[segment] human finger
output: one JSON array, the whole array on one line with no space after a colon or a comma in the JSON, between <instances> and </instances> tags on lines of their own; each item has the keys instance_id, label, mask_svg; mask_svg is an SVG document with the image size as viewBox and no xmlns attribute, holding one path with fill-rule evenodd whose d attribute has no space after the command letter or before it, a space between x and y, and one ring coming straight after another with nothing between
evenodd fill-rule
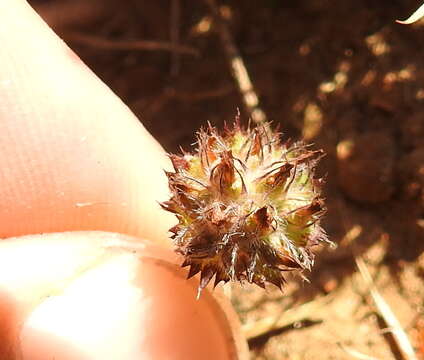
<instances>
[{"instance_id":1,"label":"human finger","mask_svg":"<svg viewBox=\"0 0 424 360\"><path fill-rule=\"evenodd\" d=\"M116 95L91 72L82 62L48 27L24 0L2 0L0 4L0 141L0 164L0 236L4 237L35 233L74 230L104 230L163 240L167 229L173 221L172 216L161 211L156 201L164 199L168 191L162 169L169 165L163 150Z\"/></svg>"},{"instance_id":2,"label":"human finger","mask_svg":"<svg viewBox=\"0 0 424 360\"><path fill-rule=\"evenodd\" d=\"M227 300L206 288L200 299L196 300L198 279L185 280L186 272L177 265L178 260L172 251L145 241L136 241L124 235L100 232L71 232L27 236L0 241L0 359L95 359L247 359L247 347L241 335L237 319Z\"/></svg>"}]
</instances>

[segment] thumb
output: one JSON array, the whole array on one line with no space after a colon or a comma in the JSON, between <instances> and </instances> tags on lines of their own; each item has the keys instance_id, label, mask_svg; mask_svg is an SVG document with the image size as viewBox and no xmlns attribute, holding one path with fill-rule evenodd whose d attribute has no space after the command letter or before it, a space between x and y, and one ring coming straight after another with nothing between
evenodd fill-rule
<instances>
[{"instance_id":1,"label":"thumb","mask_svg":"<svg viewBox=\"0 0 424 360\"><path fill-rule=\"evenodd\" d=\"M0 245L0 359L103 359L242 359L247 353L234 312L225 299L206 290L199 301L196 301L197 279L185 280L185 271L178 267L175 253L156 245L117 234L98 232L72 232L29 236L4 240Z\"/></svg>"}]
</instances>

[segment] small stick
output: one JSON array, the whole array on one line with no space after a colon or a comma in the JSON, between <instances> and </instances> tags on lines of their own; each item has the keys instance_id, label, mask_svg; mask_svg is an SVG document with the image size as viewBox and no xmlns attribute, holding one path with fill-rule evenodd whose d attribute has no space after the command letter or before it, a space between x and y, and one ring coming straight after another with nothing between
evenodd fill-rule
<instances>
[{"instance_id":1,"label":"small stick","mask_svg":"<svg viewBox=\"0 0 424 360\"><path fill-rule=\"evenodd\" d=\"M180 37L180 12L181 14L180 7L180 0L171 0L170 21L170 42L174 47L171 51L171 65L170 70L171 76L175 76L178 74L180 66L180 54L174 50L179 45Z\"/></svg>"},{"instance_id":2,"label":"small stick","mask_svg":"<svg viewBox=\"0 0 424 360\"><path fill-rule=\"evenodd\" d=\"M112 40L100 37L77 33L73 33L69 34L66 34L66 40L74 41L80 44L106 50L119 51L126 51L130 50L139 51L171 51L175 53L186 54L198 56L199 52L195 49L191 47L183 45L178 45L167 42L144 40Z\"/></svg>"},{"instance_id":3,"label":"small stick","mask_svg":"<svg viewBox=\"0 0 424 360\"><path fill-rule=\"evenodd\" d=\"M230 63L232 74L236 82L244 103L245 109L252 119L257 124L261 124L267 122L267 117L263 110L260 107L258 97L254 88L243 60L233 40L225 21L220 14L219 10L214 0L205 0L211 11L218 26L219 33L224 50Z\"/></svg>"},{"instance_id":4,"label":"small stick","mask_svg":"<svg viewBox=\"0 0 424 360\"><path fill-rule=\"evenodd\" d=\"M407 335L396 317L390 307L379 292L373 281L368 269L364 261L361 256L355 256L355 261L359 271L364 281L367 286L378 311L388 326L403 358L407 360L418 360L418 359L410 342Z\"/></svg>"}]
</instances>

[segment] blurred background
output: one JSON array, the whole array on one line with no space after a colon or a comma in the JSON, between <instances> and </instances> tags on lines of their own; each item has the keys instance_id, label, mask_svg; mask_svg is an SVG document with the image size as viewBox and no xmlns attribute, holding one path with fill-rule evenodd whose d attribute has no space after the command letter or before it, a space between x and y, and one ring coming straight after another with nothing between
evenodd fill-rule
<instances>
[{"instance_id":1,"label":"blurred background","mask_svg":"<svg viewBox=\"0 0 424 360\"><path fill-rule=\"evenodd\" d=\"M417 0L294 0L230 1L216 0L215 6L245 64L258 96L261 108L274 125L280 125L285 138L304 138L328 153L320 167L320 173L328 178L325 190L328 212L323 224L331 240L338 244L338 249L318 248L314 272L305 275L311 283L293 275L283 293L271 287L266 291L252 286L233 285L233 303L240 316L253 359L411 359L393 335L396 326L403 328L418 358L424 359L424 130L424 20L409 26L394 23L396 19L405 19L422 4ZM231 71L221 31L208 1L170 0L31 0L31 5L88 65L134 112L145 126L169 152L178 152L179 145L188 150L194 141L194 132L208 121L217 126L232 120L240 107L242 121L247 122L249 115ZM385 300L387 308L375 302L375 292ZM366 281L365 269L371 273L373 285ZM396 317L400 325L391 323L388 313ZM366 266L362 273L358 271L357 262Z\"/></svg>"}]
</instances>

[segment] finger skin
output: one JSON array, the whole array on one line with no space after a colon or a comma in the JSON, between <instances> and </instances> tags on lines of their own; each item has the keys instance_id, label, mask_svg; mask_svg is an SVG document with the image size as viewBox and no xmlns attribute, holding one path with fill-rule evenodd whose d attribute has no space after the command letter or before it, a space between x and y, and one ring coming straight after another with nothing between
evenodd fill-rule
<instances>
[{"instance_id":1,"label":"finger skin","mask_svg":"<svg viewBox=\"0 0 424 360\"><path fill-rule=\"evenodd\" d=\"M119 234L96 232L72 232L29 236L5 240L0 243L0 273L7 275L0 277L0 291L9 302L0 302L0 341L0 359L100 359L104 360L113 359L239 359L234 330L228 325L231 320L207 289L200 299L196 300L198 279L185 280L186 272L176 264L177 258L172 251L148 242L141 242L132 248L133 240ZM14 261L20 255L26 266ZM129 240L130 248L125 247Z\"/></svg>"},{"instance_id":2,"label":"finger skin","mask_svg":"<svg viewBox=\"0 0 424 360\"><path fill-rule=\"evenodd\" d=\"M167 230L175 220L160 209L157 201L166 199L168 191L163 169L170 166L163 150L147 132L131 112L80 60L45 24L24 1L4 0L0 2L0 173L0 236L4 237L35 233L74 230L102 230L124 233L164 241Z\"/></svg>"}]
</instances>

